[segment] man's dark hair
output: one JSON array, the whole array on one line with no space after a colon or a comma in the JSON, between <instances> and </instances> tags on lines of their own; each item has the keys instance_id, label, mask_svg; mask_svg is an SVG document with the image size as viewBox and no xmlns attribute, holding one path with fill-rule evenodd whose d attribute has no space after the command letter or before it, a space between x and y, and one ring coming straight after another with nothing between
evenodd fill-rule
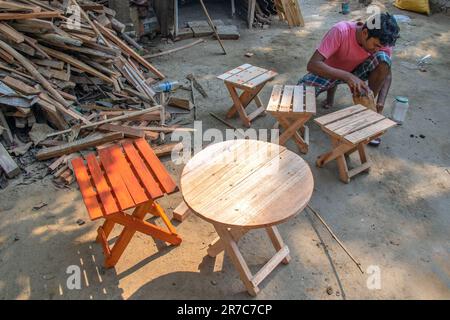
<instances>
[{"instance_id":1,"label":"man's dark hair","mask_svg":"<svg viewBox=\"0 0 450 320\"><path fill-rule=\"evenodd\" d=\"M372 38L378 38L382 46L394 46L399 36L400 29L395 18L388 13L381 13L373 16L366 21L363 28L368 29L368 39Z\"/></svg>"}]
</instances>

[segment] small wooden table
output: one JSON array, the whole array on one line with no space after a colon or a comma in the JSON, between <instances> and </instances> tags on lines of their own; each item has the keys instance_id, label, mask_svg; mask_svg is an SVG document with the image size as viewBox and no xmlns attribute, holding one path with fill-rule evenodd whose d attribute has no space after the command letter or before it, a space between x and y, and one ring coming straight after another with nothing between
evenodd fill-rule
<instances>
[{"instance_id":1,"label":"small wooden table","mask_svg":"<svg viewBox=\"0 0 450 320\"><path fill-rule=\"evenodd\" d=\"M154 200L161 197L166 193L171 194L179 189L149 145L144 139L137 139L128 141L99 150L98 159L94 153L88 154L85 158L86 162L80 157L71 161L82 196L91 220L105 219L103 226L99 227L97 241L102 244L105 257L105 267L109 268L115 266L136 231L146 234L174 245L181 244L181 239L161 207ZM113 248L109 247L107 238L116 224L125 226ZM144 220L147 213L161 218L169 231ZM126 213L130 209L134 209L132 214Z\"/></svg>"},{"instance_id":2,"label":"small wooden table","mask_svg":"<svg viewBox=\"0 0 450 320\"><path fill-rule=\"evenodd\" d=\"M316 112L315 88L310 86L274 85L271 97L266 110L274 117L276 118L278 123L284 128L284 132L279 136L279 143L284 146L288 140L292 138L302 153L307 153L309 144L309 129L305 124Z\"/></svg>"},{"instance_id":3,"label":"small wooden table","mask_svg":"<svg viewBox=\"0 0 450 320\"><path fill-rule=\"evenodd\" d=\"M281 263L287 264L290 259L288 247L284 244L276 226L294 216L306 207L312 195L314 183L312 173L307 163L296 154L279 145L255 140L232 140L211 145L194 156L183 169L181 180L181 189L185 203L195 214L213 224L219 236L209 247L208 254L213 257L225 250L237 270L249 294L255 296L259 290L258 285ZM249 231L258 228L265 228L277 252L262 269L253 275L238 248L237 241Z\"/></svg>"},{"instance_id":4,"label":"small wooden table","mask_svg":"<svg viewBox=\"0 0 450 320\"><path fill-rule=\"evenodd\" d=\"M318 157L316 164L319 168L331 161L336 160L338 165L340 180L346 183L350 183L350 178L362 172L367 172L371 165L365 150L365 146L372 140L379 137L386 132L386 130L396 125L395 122L361 105L355 105L339 111L314 119L315 122L321 126L322 130L330 136L333 146L332 150ZM347 164L345 157L355 152L358 151L361 163L359 167L349 170Z\"/></svg>"},{"instance_id":5,"label":"small wooden table","mask_svg":"<svg viewBox=\"0 0 450 320\"><path fill-rule=\"evenodd\" d=\"M245 126L250 127L252 119L253 120L265 111L258 94L267 82L274 78L277 74L276 72L253 66L249 64L244 64L217 77L224 81L233 101L233 105L228 112L226 116L228 118L233 117L237 111ZM250 114L247 114L245 109L254 99L258 108ZM243 91L240 96L236 90L239 89Z\"/></svg>"}]
</instances>

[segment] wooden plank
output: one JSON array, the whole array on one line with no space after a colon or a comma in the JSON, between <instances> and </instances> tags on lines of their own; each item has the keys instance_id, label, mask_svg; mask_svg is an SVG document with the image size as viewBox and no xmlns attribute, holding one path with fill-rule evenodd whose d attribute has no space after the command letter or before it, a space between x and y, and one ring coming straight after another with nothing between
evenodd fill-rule
<instances>
[{"instance_id":1,"label":"wooden plank","mask_svg":"<svg viewBox=\"0 0 450 320\"><path fill-rule=\"evenodd\" d=\"M100 126L98 129L104 131L120 132L124 134L125 137L134 138L143 138L145 135L145 131L141 129L130 127L119 125L117 125L108 123Z\"/></svg>"},{"instance_id":2,"label":"wooden plank","mask_svg":"<svg viewBox=\"0 0 450 320\"><path fill-rule=\"evenodd\" d=\"M129 164L120 147L115 146L102 150L102 151L108 154L113 165L113 170L117 170L120 174L132 198L136 205L143 203L151 199L145 194L144 190L136 177L131 169Z\"/></svg>"},{"instance_id":3,"label":"wooden plank","mask_svg":"<svg viewBox=\"0 0 450 320\"><path fill-rule=\"evenodd\" d=\"M103 206L106 215L115 213L119 211L117 204L112 194L109 186L97 161L96 155L92 153L88 155L87 154L86 159L89 170L97 192Z\"/></svg>"},{"instance_id":4,"label":"wooden plank","mask_svg":"<svg viewBox=\"0 0 450 320\"><path fill-rule=\"evenodd\" d=\"M250 64L244 64L240 66L225 73L217 77L218 79L225 80L232 76L249 68L253 66Z\"/></svg>"},{"instance_id":5,"label":"wooden plank","mask_svg":"<svg viewBox=\"0 0 450 320\"><path fill-rule=\"evenodd\" d=\"M282 96L283 85L274 85L270 99L267 107L267 111L277 111L279 106L280 100Z\"/></svg>"},{"instance_id":6,"label":"wooden plank","mask_svg":"<svg viewBox=\"0 0 450 320\"><path fill-rule=\"evenodd\" d=\"M324 126L338 120L339 120L354 114L367 110L367 108L361 105L356 105L349 107L315 119L314 120L318 125Z\"/></svg>"},{"instance_id":7,"label":"wooden plank","mask_svg":"<svg viewBox=\"0 0 450 320\"><path fill-rule=\"evenodd\" d=\"M33 19L38 19L59 18L63 18L59 12L53 11L49 11L47 12L27 13L0 13L0 20L14 20Z\"/></svg>"},{"instance_id":8,"label":"wooden plank","mask_svg":"<svg viewBox=\"0 0 450 320\"><path fill-rule=\"evenodd\" d=\"M12 158L8 152L4 147L2 143L0 143L0 167L4 170L6 175L9 179L14 177L20 173L20 169Z\"/></svg>"},{"instance_id":9,"label":"wooden plank","mask_svg":"<svg viewBox=\"0 0 450 320\"><path fill-rule=\"evenodd\" d=\"M188 217L191 212L191 211L184 201L183 201L174 209L173 214L173 218L178 221L182 222L183 221Z\"/></svg>"},{"instance_id":10,"label":"wooden plank","mask_svg":"<svg viewBox=\"0 0 450 320\"><path fill-rule=\"evenodd\" d=\"M113 83L113 80L109 77L77 59L76 59L69 55L49 48L39 45L40 48L49 55L60 60L70 64L75 67L80 69L94 76L95 76L108 83Z\"/></svg>"},{"instance_id":11,"label":"wooden plank","mask_svg":"<svg viewBox=\"0 0 450 320\"><path fill-rule=\"evenodd\" d=\"M173 143L168 143L158 146L152 147L157 157L161 157L166 156L171 154L174 149L180 150L183 148L183 144L180 142L175 142Z\"/></svg>"},{"instance_id":12,"label":"wooden plank","mask_svg":"<svg viewBox=\"0 0 450 320\"><path fill-rule=\"evenodd\" d=\"M311 86L306 86L305 89L305 108L306 112L315 113L316 113L316 103L315 88Z\"/></svg>"},{"instance_id":13,"label":"wooden plank","mask_svg":"<svg viewBox=\"0 0 450 320\"><path fill-rule=\"evenodd\" d=\"M27 95L32 95L39 94L41 90L39 90L28 85L21 81L16 79L9 76L4 77L1 81L13 89Z\"/></svg>"},{"instance_id":14,"label":"wooden plank","mask_svg":"<svg viewBox=\"0 0 450 320\"><path fill-rule=\"evenodd\" d=\"M185 99L178 98L174 97L170 97L168 102L168 106L169 105L181 108L187 110L191 110L193 106L192 107L192 103L189 100Z\"/></svg>"},{"instance_id":15,"label":"wooden plank","mask_svg":"<svg viewBox=\"0 0 450 320\"><path fill-rule=\"evenodd\" d=\"M19 32L5 23L0 23L0 33L12 41L16 43L21 43L25 41L25 37Z\"/></svg>"},{"instance_id":16,"label":"wooden plank","mask_svg":"<svg viewBox=\"0 0 450 320\"><path fill-rule=\"evenodd\" d=\"M96 192L92 185L86 168L83 162L82 158L76 158L71 161L78 184L79 185L81 194L91 220L95 220L103 217L103 212L99 203Z\"/></svg>"},{"instance_id":17,"label":"wooden plank","mask_svg":"<svg viewBox=\"0 0 450 320\"><path fill-rule=\"evenodd\" d=\"M101 134L81 139L59 146L48 148L43 149L39 151L36 155L38 160L44 160L52 158L82 150L90 147L94 147L104 143L112 141L123 138L123 134L119 132L112 133L106 134Z\"/></svg>"},{"instance_id":18,"label":"wooden plank","mask_svg":"<svg viewBox=\"0 0 450 320\"><path fill-rule=\"evenodd\" d=\"M300 86L296 86L294 87L293 104L292 111L295 112L302 112L306 111L304 105L304 86L302 85Z\"/></svg>"},{"instance_id":19,"label":"wooden plank","mask_svg":"<svg viewBox=\"0 0 450 320\"><path fill-rule=\"evenodd\" d=\"M135 204L120 174L121 167L117 168L117 166L112 160L108 152L106 152L107 148L98 151L99 157L102 165L106 174L106 177L114 192L115 198L117 199L119 206L121 210L124 210L135 207Z\"/></svg>"},{"instance_id":20,"label":"wooden plank","mask_svg":"<svg viewBox=\"0 0 450 320\"><path fill-rule=\"evenodd\" d=\"M64 66L64 62L62 61L57 60L41 59L32 59L32 62L36 64L37 65L48 67L59 70L63 70Z\"/></svg>"},{"instance_id":21,"label":"wooden plank","mask_svg":"<svg viewBox=\"0 0 450 320\"><path fill-rule=\"evenodd\" d=\"M151 199L156 199L164 195L158 184L155 180L149 169L144 162L138 152L135 148L132 142L126 142L128 143L123 143L123 147L126 154L131 164L134 168L136 173L142 184L145 188L149 195Z\"/></svg>"},{"instance_id":22,"label":"wooden plank","mask_svg":"<svg viewBox=\"0 0 450 320\"><path fill-rule=\"evenodd\" d=\"M348 135L344 136L344 139L349 142L353 144L356 144L367 139L388 129L392 127L397 125L397 123L389 119L385 119L381 121L367 127L359 131L357 131Z\"/></svg>"},{"instance_id":23,"label":"wooden plank","mask_svg":"<svg viewBox=\"0 0 450 320\"><path fill-rule=\"evenodd\" d=\"M293 98L294 86L289 85L285 85L287 86L284 86L283 94L280 104L279 112L288 112L291 110L291 106Z\"/></svg>"},{"instance_id":24,"label":"wooden plank","mask_svg":"<svg viewBox=\"0 0 450 320\"><path fill-rule=\"evenodd\" d=\"M143 157L157 179L162 188L161 189L166 193L171 193L177 190L176 184L154 152L150 147L147 142L143 139L139 139L134 141L135 145L140 152Z\"/></svg>"}]
</instances>

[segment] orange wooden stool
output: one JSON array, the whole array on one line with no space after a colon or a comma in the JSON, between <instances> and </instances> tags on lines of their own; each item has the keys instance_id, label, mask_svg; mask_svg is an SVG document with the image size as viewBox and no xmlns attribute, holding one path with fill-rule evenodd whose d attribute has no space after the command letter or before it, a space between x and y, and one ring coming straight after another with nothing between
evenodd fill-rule
<instances>
[{"instance_id":1,"label":"orange wooden stool","mask_svg":"<svg viewBox=\"0 0 450 320\"><path fill-rule=\"evenodd\" d=\"M97 242L102 244L105 257L105 267L109 268L115 266L136 231L146 234L174 245L179 245L182 241L178 234L161 207L154 200L161 197L166 193L171 194L179 189L149 145L144 139L126 141L121 144L98 150L98 159L93 152L85 157L86 162L80 157L71 161L80 190L91 220L96 220L102 218L106 220L102 226L98 228ZM112 250L108 244L108 237L116 223L125 226ZM168 231L144 220L147 213L161 217ZM134 209L131 215L124 210Z\"/></svg>"}]
</instances>

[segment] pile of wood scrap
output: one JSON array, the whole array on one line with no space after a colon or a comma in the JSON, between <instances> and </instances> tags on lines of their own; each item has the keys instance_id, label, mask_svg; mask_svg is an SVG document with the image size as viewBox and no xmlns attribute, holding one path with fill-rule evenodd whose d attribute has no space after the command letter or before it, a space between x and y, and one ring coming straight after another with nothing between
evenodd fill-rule
<instances>
[{"instance_id":1,"label":"pile of wood scrap","mask_svg":"<svg viewBox=\"0 0 450 320\"><path fill-rule=\"evenodd\" d=\"M85 0L0 0L0 136L0 176L5 172L7 177L15 177L20 171L10 154L17 148L17 134L26 131L30 136L22 142L36 155L37 160L58 159L50 164L57 177L62 177L69 182L74 180L70 176L66 156L119 139L142 137L157 141L162 130L171 130L163 125L170 117L161 105L161 101L152 88L152 84L165 76L133 49L133 42L123 34L125 26L114 18L115 12L102 4Z\"/></svg>"}]
</instances>

